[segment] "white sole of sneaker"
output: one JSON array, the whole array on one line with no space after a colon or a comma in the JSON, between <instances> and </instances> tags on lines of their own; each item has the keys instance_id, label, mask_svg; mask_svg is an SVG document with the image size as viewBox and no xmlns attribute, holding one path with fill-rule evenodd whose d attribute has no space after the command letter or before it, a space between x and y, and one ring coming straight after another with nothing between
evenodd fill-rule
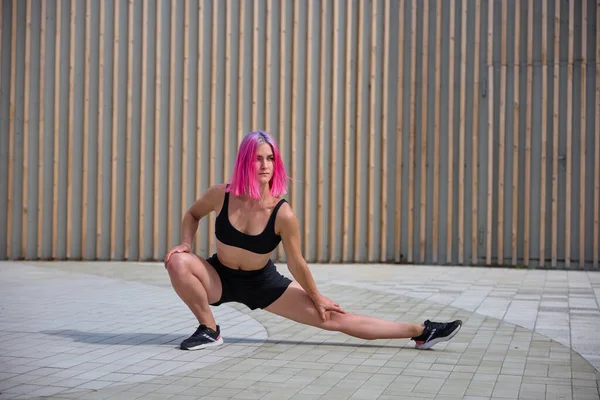
<instances>
[{"instance_id":1,"label":"white sole of sneaker","mask_svg":"<svg viewBox=\"0 0 600 400\"><path fill-rule=\"evenodd\" d=\"M415 348L421 350L425 350L430 348L436 344L445 341L447 341L454 337L462 327L462 324L455 329L452 333L445 337L440 337L420 345L415 345Z\"/></svg>"},{"instance_id":2,"label":"white sole of sneaker","mask_svg":"<svg viewBox=\"0 0 600 400\"><path fill-rule=\"evenodd\" d=\"M199 350L210 347L216 347L222 345L224 342L222 338L219 338L217 341L209 343L202 344L200 345L187 348L183 349L184 350Z\"/></svg>"}]
</instances>

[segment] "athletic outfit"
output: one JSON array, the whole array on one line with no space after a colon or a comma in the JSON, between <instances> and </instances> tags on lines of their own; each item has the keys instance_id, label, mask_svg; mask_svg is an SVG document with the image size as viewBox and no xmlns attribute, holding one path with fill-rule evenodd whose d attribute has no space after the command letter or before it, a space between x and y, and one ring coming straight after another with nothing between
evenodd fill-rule
<instances>
[{"instance_id":1,"label":"athletic outfit","mask_svg":"<svg viewBox=\"0 0 600 400\"><path fill-rule=\"evenodd\" d=\"M274 263L270 259L264 267L258 270L238 270L230 268L221 263L216 253L206 260L215 270L219 276L222 287L222 294L220 299L210 305L217 306L224 303L233 302L241 303L252 309L264 309L281 297L292 281L278 272ZM281 243L281 236L275 233L275 220L278 211L286 200L280 200L275 207L264 230L258 235L248 235L237 230L229 221L228 210L230 193L226 191L223 206L215 222L215 234L218 240L227 245L244 249L257 254L269 254ZM220 327L215 331L201 324L193 335L182 342L180 348L188 350L193 350L222 344L223 340L220 336Z\"/></svg>"},{"instance_id":2,"label":"athletic outfit","mask_svg":"<svg viewBox=\"0 0 600 400\"><path fill-rule=\"evenodd\" d=\"M262 269L249 271L232 269L222 264L215 253L206 260L216 271L221 281L222 287L222 295L220 299L211 305L216 306L229 302L236 302L241 303L253 310L258 308L264 309L281 297L292 281L279 273L270 259ZM215 221L215 234L218 240L227 245L241 248L257 254L267 254L273 251L281 241L281 237L275 233L275 221L278 210L286 200L280 200L275 207L268 221L266 228L258 235L250 235L242 233L231 224L228 216L229 194L226 190L223 206ZM452 338L461 328L462 321L458 320L448 323L438 323L427 320L422 335L412 338L416 343L416 349L428 349L435 344ZM201 324L193 335L181 343L180 348L186 350L194 350L220 345L224 342L220 335L220 328L217 324L216 331Z\"/></svg>"},{"instance_id":3,"label":"athletic outfit","mask_svg":"<svg viewBox=\"0 0 600 400\"><path fill-rule=\"evenodd\" d=\"M221 299L212 305L216 306L229 302L236 302L244 304L253 310L259 308L264 309L278 299L285 291L292 281L279 273L271 259L262 269L248 271L231 269L222 264L218 258L217 253L206 260L215 268L221 280L223 290ZM285 201L284 199L280 200L275 207L264 230L258 235L248 235L237 230L230 222L228 216L229 192L226 192L222 209L216 219L215 224L215 234L218 240L227 245L244 249L257 254L269 254L281 243L281 237L275 233L275 220L278 211Z\"/></svg>"}]
</instances>

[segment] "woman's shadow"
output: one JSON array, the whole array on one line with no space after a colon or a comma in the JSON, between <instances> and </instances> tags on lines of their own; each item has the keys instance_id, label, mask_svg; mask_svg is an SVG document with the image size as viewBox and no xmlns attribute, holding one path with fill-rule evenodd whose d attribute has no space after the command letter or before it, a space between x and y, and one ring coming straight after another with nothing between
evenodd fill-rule
<instances>
[{"instance_id":1,"label":"woman's shadow","mask_svg":"<svg viewBox=\"0 0 600 400\"><path fill-rule=\"evenodd\" d=\"M127 333L95 332L86 332L78 330L68 329L63 330L50 330L40 331L42 334L62 337L80 343L114 345L175 345L178 347L180 342L185 339L188 335L184 335L169 333L165 334L159 333L145 333L141 332ZM223 335L225 344L236 344L259 345L264 343L268 344L297 345L308 345L313 346L318 345L354 348L380 348L403 349L414 349L414 346L399 346L380 344L356 344L340 342L308 341L281 340L275 339L241 338Z\"/></svg>"}]
</instances>

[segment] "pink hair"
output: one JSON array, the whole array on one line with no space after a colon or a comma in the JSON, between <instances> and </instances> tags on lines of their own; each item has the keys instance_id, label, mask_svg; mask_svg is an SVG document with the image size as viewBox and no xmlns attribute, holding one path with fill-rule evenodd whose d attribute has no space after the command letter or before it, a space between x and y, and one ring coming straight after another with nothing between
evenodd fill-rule
<instances>
[{"instance_id":1,"label":"pink hair","mask_svg":"<svg viewBox=\"0 0 600 400\"><path fill-rule=\"evenodd\" d=\"M240 144L233 172L228 190L237 196L246 195L256 199L260 198L260 193L256 168L255 165L257 150L260 144L266 143L270 145L273 152L274 162L273 175L269 183L271 195L275 197L281 196L287 193L287 182L289 178L285 170L278 147L273 138L267 132L261 131L247 133Z\"/></svg>"}]
</instances>

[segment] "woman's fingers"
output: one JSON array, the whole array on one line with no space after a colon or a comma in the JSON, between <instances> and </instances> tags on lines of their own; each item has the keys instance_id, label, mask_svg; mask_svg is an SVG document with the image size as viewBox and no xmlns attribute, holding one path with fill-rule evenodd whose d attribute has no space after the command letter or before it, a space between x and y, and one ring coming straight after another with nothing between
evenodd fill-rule
<instances>
[{"instance_id":1,"label":"woman's fingers","mask_svg":"<svg viewBox=\"0 0 600 400\"><path fill-rule=\"evenodd\" d=\"M169 251L165 257L165 264L169 262L170 257L174 251L174 249L173 249Z\"/></svg>"},{"instance_id":2,"label":"woman's fingers","mask_svg":"<svg viewBox=\"0 0 600 400\"><path fill-rule=\"evenodd\" d=\"M338 304L334 304L333 306L329 308L329 311L334 311L342 313L346 313Z\"/></svg>"},{"instance_id":3,"label":"woman's fingers","mask_svg":"<svg viewBox=\"0 0 600 400\"><path fill-rule=\"evenodd\" d=\"M322 320L325 322L327 320L326 317L326 313L324 308L319 308L319 310L318 310Z\"/></svg>"}]
</instances>

